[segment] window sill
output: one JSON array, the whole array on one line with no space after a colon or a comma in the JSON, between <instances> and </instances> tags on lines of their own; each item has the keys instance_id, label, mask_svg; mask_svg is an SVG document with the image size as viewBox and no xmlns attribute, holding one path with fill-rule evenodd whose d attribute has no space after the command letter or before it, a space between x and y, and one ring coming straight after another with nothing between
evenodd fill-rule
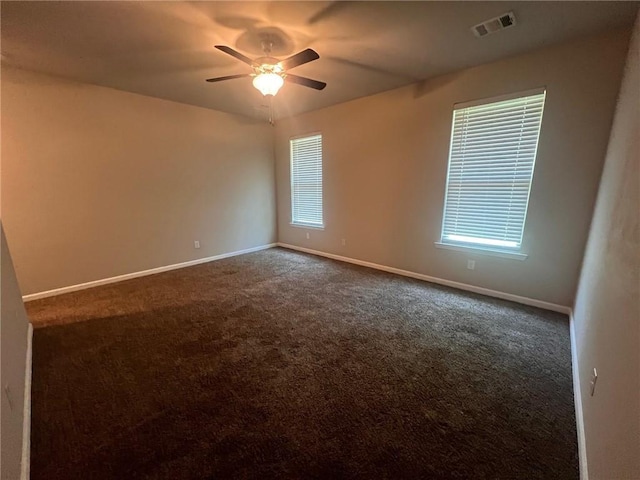
<instances>
[{"instance_id":1,"label":"window sill","mask_svg":"<svg viewBox=\"0 0 640 480\"><path fill-rule=\"evenodd\" d=\"M528 258L528 255L522 253L497 250L479 247L445 243L439 242L433 242L436 248L446 249L455 251L485 255L518 260L522 261Z\"/></svg>"},{"instance_id":2,"label":"window sill","mask_svg":"<svg viewBox=\"0 0 640 480\"><path fill-rule=\"evenodd\" d=\"M310 224L298 223L290 222L290 225L294 227L301 228L309 229L324 230L324 225L316 225Z\"/></svg>"}]
</instances>

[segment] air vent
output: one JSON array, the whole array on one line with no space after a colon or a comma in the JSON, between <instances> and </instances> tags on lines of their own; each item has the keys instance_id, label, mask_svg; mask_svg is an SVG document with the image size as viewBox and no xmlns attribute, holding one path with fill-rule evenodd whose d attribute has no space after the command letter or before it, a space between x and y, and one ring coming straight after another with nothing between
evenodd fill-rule
<instances>
[{"instance_id":1,"label":"air vent","mask_svg":"<svg viewBox=\"0 0 640 480\"><path fill-rule=\"evenodd\" d=\"M511 12L506 13L476 25L471 29L476 37L482 37L513 26L516 24L515 15Z\"/></svg>"}]
</instances>

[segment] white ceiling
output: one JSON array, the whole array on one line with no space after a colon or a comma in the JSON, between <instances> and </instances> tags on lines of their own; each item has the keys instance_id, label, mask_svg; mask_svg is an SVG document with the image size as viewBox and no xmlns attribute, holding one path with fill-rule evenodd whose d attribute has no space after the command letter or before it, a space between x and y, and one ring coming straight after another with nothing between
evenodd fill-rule
<instances>
[{"instance_id":1,"label":"white ceiling","mask_svg":"<svg viewBox=\"0 0 640 480\"><path fill-rule=\"evenodd\" d=\"M217 44L229 45L252 58L261 56L260 38L267 32L274 40L273 56L282 58L311 47L319 53L320 59L295 69L292 73L327 82L326 90L318 91L287 83L274 100L279 117L313 110L398 87L441 74L484 63L584 35L632 24L638 8L638 2L292 2L120 2L116 1L68 2L5 2L1 3L1 46L3 63L94 84L247 116L264 116L264 99L247 78L207 84L205 78L251 72L247 65L213 48ZM477 39L470 30L472 25L512 10L518 19L515 27Z\"/></svg>"}]
</instances>

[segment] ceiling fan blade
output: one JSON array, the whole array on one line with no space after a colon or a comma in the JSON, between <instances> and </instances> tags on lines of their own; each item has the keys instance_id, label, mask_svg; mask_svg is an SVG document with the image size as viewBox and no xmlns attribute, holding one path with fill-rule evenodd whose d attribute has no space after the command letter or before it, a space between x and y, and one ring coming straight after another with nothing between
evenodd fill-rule
<instances>
[{"instance_id":1,"label":"ceiling fan blade","mask_svg":"<svg viewBox=\"0 0 640 480\"><path fill-rule=\"evenodd\" d=\"M278 63L285 71L295 67L315 60L319 58L319 56L314 50L310 49L306 49Z\"/></svg>"},{"instance_id":2,"label":"ceiling fan blade","mask_svg":"<svg viewBox=\"0 0 640 480\"><path fill-rule=\"evenodd\" d=\"M236 75L232 75L214 78L212 78L206 79L206 82L216 82L233 79L238 78L249 77L252 75L248 74L240 74Z\"/></svg>"},{"instance_id":3,"label":"ceiling fan blade","mask_svg":"<svg viewBox=\"0 0 640 480\"><path fill-rule=\"evenodd\" d=\"M221 45L217 45L214 47L228 54L249 65L253 65L253 60L244 55L237 51L227 46Z\"/></svg>"},{"instance_id":4,"label":"ceiling fan blade","mask_svg":"<svg viewBox=\"0 0 640 480\"><path fill-rule=\"evenodd\" d=\"M318 90L322 90L328 85L324 82L318 81L304 77L299 76L290 74L286 74L285 80L290 82L299 84L308 87Z\"/></svg>"}]
</instances>

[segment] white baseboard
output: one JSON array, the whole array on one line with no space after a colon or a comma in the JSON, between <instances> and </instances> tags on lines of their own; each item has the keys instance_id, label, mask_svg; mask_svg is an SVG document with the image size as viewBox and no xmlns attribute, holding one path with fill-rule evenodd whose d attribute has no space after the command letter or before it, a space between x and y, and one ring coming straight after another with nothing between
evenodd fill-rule
<instances>
[{"instance_id":1,"label":"white baseboard","mask_svg":"<svg viewBox=\"0 0 640 480\"><path fill-rule=\"evenodd\" d=\"M59 288L27 295L22 297L23 301L26 302L43 298L54 296L86 289L102 285L120 282L126 280L155 274L196 265L226 258L258 251L275 247L277 243L272 243L242 250L217 255L180 263L117 276Z\"/></svg>"},{"instance_id":2,"label":"white baseboard","mask_svg":"<svg viewBox=\"0 0 640 480\"><path fill-rule=\"evenodd\" d=\"M570 314L572 308L565 306L556 304L498 291L476 286L448 280L387 266L324 252L279 242L277 245L281 247L321 256L345 262L367 267L425 281L464 290L510 301L566 314Z\"/></svg>"},{"instance_id":3,"label":"white baseboard","mask_svg":"<svg viewBox=\"0 0 640 480\"><path fill-rule=\"evenodd\" d=\"M570 333L572 361L572 369L574 400L578 446L580 473L580 480L588 480L588 470L586 446L586 442L582 404L582 398L580 384L577 344L573 311L570 314Z\"/></svg>"},{"instance_id":4,"label":"white baseboard","mask_svg":"<svg viewBox=\"0 0 640 480\"><path fill-rule=\"evenodd\" d=\"M23 416L22 451L21 466L21 480L28 480L30 477L30 444L31 422L31 397L32 375L32 349L33 327L30 322L28 326L27 343L27 347L25 363L25 380L24 393Z\"/></svg>"}]
</instances>

